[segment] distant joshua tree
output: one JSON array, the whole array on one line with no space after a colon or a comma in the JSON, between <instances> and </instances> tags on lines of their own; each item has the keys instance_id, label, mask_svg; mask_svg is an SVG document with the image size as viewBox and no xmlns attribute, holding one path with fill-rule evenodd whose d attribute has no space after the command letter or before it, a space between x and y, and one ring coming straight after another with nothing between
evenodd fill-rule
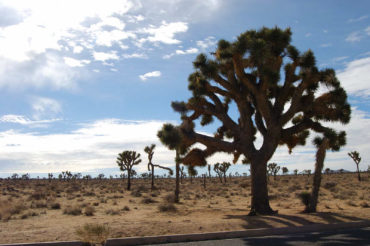
<instances>
[{"instance_id":1,"label":"distant joshua tree","mask_svg":"<svg viewBox=\"0 0 370 246\"><path fill-rule=\"evenodd\" d=\"M208 164L208 170L209 178L211 178L211 166L212 165Z\"/></svg>"},{"instance_id":2,"label":"distant joshua tree","mask_svg":"<svg viewBox=\"0 0 370 246\"><path fill-rule=\"evenodd\" d=\"M280 166L277 165L277 163L269 163L267 167L268 169L268 173L271 173L269 174L274 176L274 180L276 180L276 176L280 169Z\"/></svg>"},{"instance_id":3,"label":"distant joshua tree","mask_svg":"<svg viewBox=\"0 0 370 246\"><path fill-rule=\"evenodd\" d=\"M181 166L180 171L179 169L180 173L180 182L183 183L183 179L186 175L184 170L184 166Z\"/></svg>"},{"instance_id":4,"label":"distant joshua tree","mask_svg":"<svg viewBox=\"0 0 370 246\"><path fill-rule=\"evenodd\" d=\"M48 173L48 179L50 183L53 178L53 173Z\"/></svg>"},{"instance_id":5,"label":"distant joshua tree","mask_svg":"<svg viewBox=\"0 0 370 246\"><path fill-rule=\"evenodd\" d=\"M285 176L289 171L287 167L282 167L282 171Z\"/></svg>"},{"instance_id":6,"label":"distant joshua tree","mask_svg":"<svg viewBox=\"0 0 370 246\"><path fill-rule=\"evenodd\" d=\"M189 176L190 176L191 182L192 184L192 178L198 175L198 171L196 170L194 166L187 166L187 171Z\"/></svg>"},{"instance_id":7,"label":"distant joshua tree","mask_svg":"<svg viewBox=\"0 0 370 246\"><path fill-rule=\"evenodd\" d=\"M352 158L355 163L357 167L358 180L361 181L361 178L359 168L359 163L361 162L361 158L359 153L356 151L351 151L353 152L349 152L348 155Z\"/></svg>"},{"instance_id":8,"label":"distant joshua tree","mask_svg":"<svg viewBox=\"0 0 370 246\"><path fill-rule=\"evenodd\" d=\"M231 165L229 162L223 162L219 165L218 169L220 169L220 170L223 174L225 184L227 182L226 179L226 173L229 168Z\"/></svg>"},{"instance_id":9,"label":"distant joshua tree","mask_svg":"<svg viewBox=\"0 0 370 246\"><path fill-rule=\"evenodd\" d=\"M146 146L144 150L148 155L148 171L151 171L151 188L153 191L154 187L154 176L155 178L154 172L154 168L157 167L169 171L169 175L173 175L173 170L167 167L161 166L157 164L153 164L152 161L152 160L154 153L154 149L156 146L157 145L153 144L150 146Z\"/></svg>"},{"instance_id":10,"label":"distant joshua tree","mask_svg":"<svg viewBox=\"0 0 370 246\"><path fill-rule=\"evenodd\" d=\"M219 167L220 167L220 163L216 163L213 168L216 173L217 174L219 178L221 183L222 183L222 177L223 173Z\"/></svg>"},{"instance_id":11,"label":"distant joshua tree","mask_svg":"<svg viewBox=\"0 0 370 246\"><path fill-rule=\"evenodd\" d=\"M298 169L294 169L293 171L295 176L296 175L297 177L298 173L299 170Z\"/></svg>"},{"instance_id":12,"label":"distant joshua tree","mask_svg":"<svg viewBox=\"0 0 370 246\"><path fill-rule=\"evenodd\" d=\"M331 169L330 168L326 168L324 172L325 172L326 175L330 175Z\"/></svg>"},{"instance_id":13,"label":"distant joshua tree","mask_svg":"<svg viewBox=\"0 0 370 246\"><path fill-rule=\"evenodd\" d=\"M118 154L117 160L116 162L120 168L121 171L127 171L128 182L127 183L127 190L130 190L131 186L131 177L133 173L134 170L132 169L134 165L138 165L141 161L140 157L140 153L136 153L135 151L122 151L124 152Z\"/></svg>"}]
</instances>

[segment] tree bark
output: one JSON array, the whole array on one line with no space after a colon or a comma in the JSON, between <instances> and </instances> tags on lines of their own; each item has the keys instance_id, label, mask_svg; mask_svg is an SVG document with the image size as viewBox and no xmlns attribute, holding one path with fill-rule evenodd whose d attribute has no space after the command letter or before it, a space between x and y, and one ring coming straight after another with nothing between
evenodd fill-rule
<instances>
[{"instance_id":1,"label":"tree bark","mask_svg":"<svg viewBox=\"0 0 370 246\"><path fill-rule=\"evenodd\" d=\"M328 143L329 143L327 138L324 138L323 141L319 147L316 154L316 158L315 171L313 179L313 184L310 201L307 212L316 212L318 200L320 186L321 184L322 175L322 171L324 166L324 162L326 155L326 151L328 147Z\"/></svg>"},{"instance_id":2,"label":"tree bark","mask_svg":"<svg viewBox=\"0 0 370 246\"><path fill-rule=\"evenodd\" d=\"M356 163L357 168L358 180L359 181L361 181L361 178L359 168L359 163Z\"/></svg>"},{"instance_id":3,"label":"tree bark","mask_svg":"<svg viewBox=\"0 0 370 246\"><path fill-rule=\"evenodd\" d=\"M128 179L127 186L127 190L130 190L131 186L131 170L129 170L128 173L128 177L127 181Z\"/></svg>"},{"instance_id":4,"label":"tree bark","mask_svg":"<svg viewBox=\"0 0 370 246\"><path fill-rule=\"evenodd\" d=\"M267 184L267 161L253 160L251 162L251 191L252 195L251 200L251 209L249 215L251 216L259 214L264 215L268 215L275 214L278 212L271 209L269 202Z\"/></svg>"},{"instance_id":5,"label":"tree bark","mask_svg":"<svg viewBox=\"0 0 370 246\"><path fill-rule=\"evenodd\" d=\"M179 177L180 167L179 158L180 160L179 156L180 158L178 151L176 151L176 179L175 196L175 203L178 203L179 201L180 185L180 181Z\"/></svg>"},{"instance_id":6,"label":"tree bark","mask_svg":"<svg viewBox=\"0 0 370 246\"><path fill-rule=\"evenodd\" d=\"M152 170L152 175L151 186L151 190L155 189L154 188L154 167L153 164L151 168L152 168L151 172Z\"/></svg>"}]
</instances>

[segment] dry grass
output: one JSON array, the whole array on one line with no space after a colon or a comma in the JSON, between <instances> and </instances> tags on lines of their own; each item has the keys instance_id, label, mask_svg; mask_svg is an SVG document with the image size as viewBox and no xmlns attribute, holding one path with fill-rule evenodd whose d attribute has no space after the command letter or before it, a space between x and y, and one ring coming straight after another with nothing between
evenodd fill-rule
<instances>
[{"instance_id":1,"label":"dry grass","mask_svg":"<svg viewBox=\"0 0 370 246\"><path fill-rule=\"evenodd\" d=\"M180 203L175 204L173 195L174 179L156 179L156 189L152 191L150 187L150 180L134 179L132 183L132 191L125 191L126 183L121 180L91 180L87 182L80 180L70 182L41 180L18 181L10 180L0 180L0 243L11 243L64 240L74 240L78 238L75 232L77 228L81 228L86 224L106 224L110 227L111 237L144 236L163 234L190 233L205 231L239 230L262 227L276 227L316 223L328 223L366 219L370 219L370 181L365 175L363 183L358 182L355 174L337 174L333 175L324 175L320 192L318 208L319 213L311 214L303 214L304 207L298 195L311 189L312 180L306 176L279 176L276 181L270 178L269 187L269 192L272 209L279 209L279 215L272 217L268 216L258 217L247 217L250 207L250 179L242 177L229 179L226 184L221 184L217 178L207 179L207 186L205 190L201 179L194 178L191 184L189 179L184 179L180 193Z\"/></svg>"}]
</instances>

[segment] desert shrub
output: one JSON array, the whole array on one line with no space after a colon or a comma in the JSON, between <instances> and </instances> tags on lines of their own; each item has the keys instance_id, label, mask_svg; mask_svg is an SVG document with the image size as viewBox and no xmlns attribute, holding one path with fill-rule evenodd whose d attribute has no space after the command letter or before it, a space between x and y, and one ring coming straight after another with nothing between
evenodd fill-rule
<instances>
[{"instance_id":1,"label":"desert shrub","mask_svg":"<svg viewBox=\"0 0 370 246\"><path fill-rule=\"evenodd\" d=\"M140 190L138 189L133 191L132 190L131 195L134 197L141 197L142 195Z\"/></svg>"},{"instance_id":2,"label":"desert shrub","mask_svg":"<svg viewBox=\"0 0 370 246\"><path fill-rule=\"evenodd\" d=\"M156 201L149 197L146 197L144 198L140 201L144 204L149 204L157 202Z\"/></svg>"},{"instance_id":3,"label":"desert shrub","mask_svg":"<svg viewBox=\"0 0 370 246\"><path fill-rule=\"evenodd\" d=\"M163 203L165 204L160 204L158 207L159 211L162 212L176 212L177 210L177 209L173 203Z\"/></svg>"},{"instance_id":4,"label":"desert shrub","mask_svg":"<svg viewBox=\"0 0 370 246\"><path fill-rule=\"evenodd\" d=\"M323 186L324 188L330 190L335 187L336 187L337 184L334 182L326 182Z\"/></svg>"},{"instance_id":5,"label":"desert shrub","mask_svg":"<svg viewBox=\"0 0 370 246\"><path fill-rule=\"evenodd\" d=\"M46 193L43 191L37 191L33 192L29 197L29 200L38 200L45 199L46 197Z\"/></svg>"},{"instance_id":6,"label":"desert shrub","mask_svg":"<svg viewBox=\"0 0 370 246\"><path fill-rule=\"evenodd\" d=\"M49 206L50 209L54 209L57 210L55 209L60 209L61 207L60 203L56 202L52 202Z\"/></svg>"},{"instance_id":7,"label":"desert shrub","mask_svg":"<svg viewBox=\"0 0 370 246\"><path fill-rule=\"evenodd\" d=\"M85 224L84 226L77 229L76 232L77 235L80 239L82 241L85 243L89 243L91 245L97 245L99 244L104 245L109 235L109 230L108 226L104 225L96 224Z\"/></svg>"},{"instance_id":8,"label":"desert shrub","mask_svg":"<svg viewBox=\"0 0 370 246\"><path fill-rule=\"evenodd\" d=\"M311 195L308 191L304 191L300 193L299 193L298 197L299 197L301 201L305 206L305 210L308 210L309 202L310 204Z\"/></svg>"},{"instance_id":9,"label":"desert shrub","mask_svg":"<svg viewBox=\"0 0 370 246\"><path fill-rule=\"evenodd\" d=\"M298 184L294 184L288 187L288 192L294 192L302 189L302 187Z\"/></svg>"},{"instance_id":10,"label":"desert shrub","mask_svg":"<svg viewBox=\"0 0 370 246\"><path fill-rule=\"evenodd\" d=\"M86 206L84 210L84 214L87 216L93 216L95 212L95 208L91 206L87 205L89 206Z\"/></svg>"},{"instance_id":11,"label":"desert shrub","mask_svg":"<svg viewBox=\"0 0 370 246\"><path fill-rule=\"evenodd\" d=\"M93 206L99 206L99 202L95 202L94 201Z\"/></svg>"},{"instance_id":12,"label":"desert shrub","mask_svg":"<svg viewBox=\"0 0 370 246\"><path fill-rule=\"evenodd\" d=\"M366 201L364 201L360 203L360 206L363 208L369 208L370 206Z\"/></svg>"},{"instance_id":13,"label":"desert shrub","mask_svg":"<svg viewBox=\"0 0 370 246\"><path fill-rule=\"evenodd\" d=\"M122 210L125 211L130 211L130 208L128 206L124 206Z\"/></svg>"},{"instance_id":14,"label":"desert shrub","mask_svg":"<svg viewBox=\"0 0 370 246\"><path fill-rule=\"evenodd\" d=\"M347 203L347 205L355 207L359 206L351 200L350 199Z\"/></svg>"},{"instance_id":15,"label":"desert shrub","mask_svg":"<svg viewBox=\"0 0 370 246\"><path fill-rule=\"evenodd\" d=\"M104 212L108 215L119 215L120 213L121 212L117 209L109 209Z\"/></svg>"},{"instance_id":16,"label":"desert shrub","mask_svg":"<svg viewBox=\"0 0 370 246\"><path fill-rule=\"evenodd\" d=\"M6 221L10 219L11 219L12 215L19 214L24 210L28 209L27 208L21 201L16 203L16 204L13 203L5 200L1 200L3 201L0 201L0 220L2 220Z\"/></svg>"},{"instance_id":17,"label":"desert shrub","mask_svg":"<svg viewBox=\"0 0 370 246\"><path fill-rule=\"evenodd\" d=\"M90 191L91 192L87 192L83 193L83 196L96 196L96 194L95 193Z\"/></svg>"},{"instance_id":18,"label":"desert shrub","mask_svg":"<svg viewBox=\"0 0 370 246\"><path fill-rule=\"evenodd\" d=\"M163 200L164 198L164 202L165 201L168 203L174 203L175 202L175 198L174 194L170 193L172 194L166 194L168 195L164 196Z\"/></svg>"},{"instance_id":19,"label":"desert shrub","mask_svg":"<svg viewBox=\"0 0 370 246\"><path fill-rule=\"evenodd\" d=\"M32 202L31 207L32 208L45 208L47 207L47 203L46 202L38 201L36 202Z\"/></svg>"},{"instance_id":20,"label":"desert shrub","mask_svg":"<svg viewBox=\"0 0 370 246\"><path fill-rule=\"evenodd\" d=\"M75 215L73 216L81 215L82 211L80 206L76 205L74 206L68 206L64 208L63 213L69 215Z\"/></svg>"}]
</instances>

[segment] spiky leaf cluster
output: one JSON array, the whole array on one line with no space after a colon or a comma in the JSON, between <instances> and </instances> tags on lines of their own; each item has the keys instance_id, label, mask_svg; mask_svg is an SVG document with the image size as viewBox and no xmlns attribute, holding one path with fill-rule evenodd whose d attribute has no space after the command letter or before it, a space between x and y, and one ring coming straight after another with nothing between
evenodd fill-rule
<instances>
[{"instance_id":1,"label":"spiky leaf cluster","mask_svg":"<svg viewBox=\"0 0 370 246\"><path fill-rule=\"evenodd\" d=\"M124 151L121 153L119 153L117 158L116 162L120 168L121 171L128 171L130 174L132 170L132 168L134 165L138 165L141 161L140 157L140 153L136 153L135 151Z\"/></svg>"},{"instance_id":2,"label":"spiky leaf cluster","mask_svg":"<svg viewBox=\"0 0 370 246\"><path fill-rule=\"evenodd\" d=\"M216 50L211 58L204 54L200 54L193 63L195 71L188 78L189 84L188 89L192 92L192 96L185 102L176 102L172 104L173 109L181 114L182 124L176 128L178 133L173 133L170 126L165 125L158 136L170 148L175 148L173 143L180 141L185 149L190 149L184 159L190 159L184 164L195 165L205 165L207 157L217 152L226 152L234 155L234 162L243 154L249 162L262 151L270 158L278 145L287 145L290 152L298 145L305 145L310 130L329 136L332 150L338 150L345 142L345 135L342 131L338 133L328 127L324 126L324 122L340 122L344 124L349 122L351 112L346 93L340 84L333 69L318 69L316 65L316 58L311 50L302 53L290 43L292 34L290 29L283 30L276 27L249 31L242 33L233 43L221 39ZM203 126L213 123L216 118L221 123L213 136L204 135L194 131L196 120ZM231 103L235 104L239 114L239 118L235 119L230 116L229 110ZM264 139L261 149L256 149L255 144L257 131L261 134ZM196 143L206 145L206 149L191 151L191 146ZM197 154L199 160L195 161Z\"/></svg>"}]
</instances>

